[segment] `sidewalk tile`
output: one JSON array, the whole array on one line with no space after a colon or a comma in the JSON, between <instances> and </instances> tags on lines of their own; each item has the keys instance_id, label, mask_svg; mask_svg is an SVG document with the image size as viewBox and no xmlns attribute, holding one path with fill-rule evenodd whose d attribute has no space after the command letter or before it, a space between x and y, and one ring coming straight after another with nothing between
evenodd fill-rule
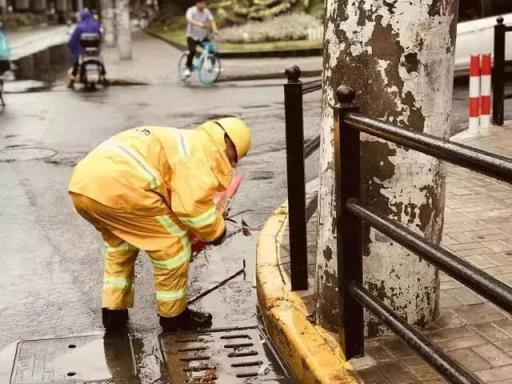
<instances>
[{"instance_id":1,"label":"sidewalk tile","mask_svg":"<svg viewBox=\"0 0 512 384\"><path fill-rule=\"evenodd\" d=\"M442 378L436 378L438 379L428 380L422 381L422 384L448 384L450 383L446 380Z\"/></svg>"},{"instance_id":2,"label":"sidewalk tile","mask_svg":"<svg viewBox=\"0 0 512 384\"><path fill-rule=\"evenodd\" d=\"M385 338L382 342L384 346L394 357L399 358L410 356L414 356L414 353L404 342L397 338Z\"/></svg>"},{"instance_id":3,"label":"sidewalk tile","mask_svg":"<svg viewBox=\"0 0 512 384\"><path fill-rule=\"evenodd\" d=\"M461 305L462 303L446 292L448 292L447 290L443 290L440 295L440 309L442 310L445 308L447 308Z\"/></svg>"},{"instance_id":4,"label":"sidewalk tile","mask_svg":"<svg viewBox=\"0 0 512 384\"><path fill-rule=\"evenodd\" d=\"M380 367L373 367L371 368L370 368L358 371L359 376L360 375L364 382L364 384L393 384L395 383L391 383L384 377L383 376Z\"/></svg>"},{"instance_id":5,"label":"sidewalk tile","mask_svg":"<svg viewBox=\"0 0 512 384\"><path fill-rule=\"evenodd\" d=\"M484 301L482 298L477 295L467 288L463 287L460 288L450 289L449 289L445 292L447 292L454 297L463 304L468 305L483 303Z\"/></svg>"},{"instance_id":6,"label":"sidewalk tile","mask_svg":"<svg viewBox=\"0 0 512 384\"><path fill-rule=\"evenodd\" d=\"M396 384L416 384L417 380L403 367L399 364L395 362L391 363L385 363L380 366L380 371L391 383Z\"/></svg>"},{"instance_id":7,"label":"sidewalk tile","mask_svg":"<svg viewBox=\"0 0 512 384\"><path fill-rule=\"evenodd\" d=\"M459 349L451 352L450 355L452 357L464 367L469 370L473 372L475 371L484 370L492 367L492 365L478 354L468 347L464 349Z\"/></svg>"},{"instance_id":8,"label":"sidewalk tile","mask_svg":"<svg viewBox=\"0 0 512 384\"><path fill-rule=\"evenodd\" d=\"M433 341L437 342L445 340L458 339L465 337L475 336L477 335L475 331L468 327L460 327L456 328L446 329L441 329L429 332L428 335Z\"/></svg>"},{"instance_id":9,"label":"sidewalk tile","mask_svg":"<svg viewBox=\"0 0 512 384\"><path fill-rule=\"evenodd\" d=\"M479 334L484 337L488 340L493 343L498 341L510 339L512 336L506 333L493 323L484 323L482 324L473 325L471 328L475 330Z\"/></svg>"},{"instance_id":10,"label":"sidewalk tile","mask_svg":"<svg viewBox=\"0 0 512 384\"><path fill-rule=\"evenodd\" d=\"M502 331L506 333L512 337L512 320L508 319L504 319L506 320L493 321L494 325L500 329Z\"/></svg>"},{"instance_id":11,"label":"sidewalk tile","mask_svg":"<svg viewBox=\"0 0 512 384\"><path fill-rule=\"evenodd\" d=\"M505 314L495 306L487 302L483 302L485 303L464 306L462 307L452 309L460 318L464 320L469 324L473 324L484 323L490 321L494 321L504 319L506 318Z\"/></svg>"},{"instance_id":12,"label":"sidewalk tile","mask_svg":"<svg viewBox=\"0 0 512 384\"><path fill-rule=\"evenodd\" d=\"M496 367L486 370L476 372L477 376L483 381L487 383L493 383L500 380L512 380L512 366L505 366L503 367Z\"/></svg>"},{"instance_id":13,"label":"sidewalk tile","mask_svg":"<svg viewBox=\"0 0 512 384\"><path fill-rule=\"evenodd\" d=\"M478 345L485 344L486 340L481 337L477 335L470 336L454 339L445 340L438 342L438 345L445 350L449 351L467 348Z\"/></svg>"},{"instance_id":14,"label":"sidewalk tile","mask_svg":"<svg viewBox=\"0 0 512 384\"><path fill-rule=\"evenodd\" d=\"M470 262L470 263L479 268L483 269L495 266L497 265L486 257L477 255L478 256L471 256L466 258L466 261Z\"/></svg>"},{"instance_id":15,"label":"sidewalk tile","mask_svg":"<svg viewBox=\"0 0 512 384\"><path fill-rule=\"evenodd\" d=\"M495 344L497 347L508 353L512 353L512 338L507 338L509 339L505 339L497 341Z\"/></svg>"},{"instance_id":16,"label":"sidewalk tile","mask_svg":"<svg viewBox=\"0 0 512 384\"><path fill-rule=\"evenodd\" d=\"M378 362L391 360L394 358L393 357L390 352L385 349L382 345L378 345L370 346L365 346L365 353L372 357L374 360Z\"/></svg>"},{"instance_id":17,"label":"sidewalk tile","mask_svg":"<svg viewBox=\"0 0 512 384\"><path fill-rule=\"evenodd\" d=\"M512 358L510 355L496 347L491 344L485 344L487 345L476 346L472 348L475 352L483 358L493 366L499 366L508 365L512 364Z\"/></svg>"},{"instance_id":18,"label":"sidewalk tile","mask_svg":"<svg viewBox=\"0 0 512 384\"><path fill-rule=\"evenodd\" d=\"M446 247L456 253L458 252L456 251L472 250L474 249L485 248L481 245L486 243L476 242L467 242L465 243L453 244L449 246ZM492 247L488 246L488 248L494 249ZM493 246L497 246L494 243ZM499 252L499 249L498 251L495 252Z\"/></svg>"},{"instance_id":19,"label":"sidewalk tile","mask_svg":"<svg viewBox=\"0 0 512 384\"><path fill-rule=\"evenodd\" d=\"M419 380L423 380L439 378L441 376L438 372L422 359L418 357L412 357L406 358L401 360L402 364L409 370L409 372Z\"/></svg>"}]
</instances>

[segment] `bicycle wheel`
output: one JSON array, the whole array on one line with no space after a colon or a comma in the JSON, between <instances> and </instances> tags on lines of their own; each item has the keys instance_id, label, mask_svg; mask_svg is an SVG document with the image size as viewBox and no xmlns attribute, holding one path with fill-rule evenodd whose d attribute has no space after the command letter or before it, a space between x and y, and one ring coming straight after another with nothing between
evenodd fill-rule
<instances>
[{"instance_id":1,"label":"bicycle wheel","mask_svg":"<svg viewBox=\"0 0 512 384\"><path fill-rule=\"evenodd\" d=\"M188 52L184 52L180 58L178 62L178 79L181 81L187 80L184 74L184 71L186 67L186 64L188 56Z\"/></svg>"},{"instance_id":2,"label":"bicycle wheel","mask_svg":"<svg viewBox=\"0 0 512 384\"><path fill-rule=\"evenodd\" d=\"M209 53L205 55L198 68L199 78L200 82L206 85L210 85L218 79L221 73L221 63L219 57L215 54Z\"/></svg>"}]
</instances>

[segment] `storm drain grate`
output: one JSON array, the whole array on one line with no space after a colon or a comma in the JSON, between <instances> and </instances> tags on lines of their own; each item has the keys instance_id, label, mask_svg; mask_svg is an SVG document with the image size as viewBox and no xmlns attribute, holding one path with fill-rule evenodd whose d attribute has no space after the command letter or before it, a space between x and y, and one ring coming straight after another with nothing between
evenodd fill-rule
<instances>
[{"instance_id":1,"label":"storm drain grate","mask_svg":"<svg viewBox=\"0 0 512 384\"><path fill-rule=\"evenodd\" d=\"M128 335L111 336L95 335L29 340L20 341L17 345L16 354L11 375L10 384L44 384L57 383L61 384L70 383L121 383L125 384L137 382L131 339Z\"/></svg>"},{"instance_id":2,"label":"storm drain grate","mask_svg":"<svg viewBox=\"0 0 512 384\"><path fill-rule=\"evenodd\" d=\"M221 384L254 383L278 383L291 382L286 371L280 364L258 327L247 327L249 328L217 329L198 332L166 333L160 335L160 344L162 351L172 383L217 383Z\"/></svg>"}]
</instances>

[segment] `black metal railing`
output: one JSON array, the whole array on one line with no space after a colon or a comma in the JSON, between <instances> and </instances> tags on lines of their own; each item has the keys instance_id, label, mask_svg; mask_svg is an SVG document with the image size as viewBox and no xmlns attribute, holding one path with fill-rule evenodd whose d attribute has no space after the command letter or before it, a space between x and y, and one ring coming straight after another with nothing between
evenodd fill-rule
<instances>
[{"instance_id":1,"label":"black metal railing","mask_svg":"<svg viewBox=\"0 0 512 384\"><path fill-rule=\"evenodd\" d=\"M305 160L319 148L320 142L319 135L304 144L303 95L321 90L322 86L321 79L303 83L300 78L301 71L297 65L286 69L285 74L288 80L284 87L286 142L289 224L290 252L290 270L292 290L303 290L308 288L307 232L306 228L308 219L314 209L307 209L306 204L305 177Z\"/></svg>"},{"instance_id":2,"label":"black metal railing","mask_svg":"<svg viewBox=\"0 0 512 384\"><path fill-rule=\"evenodd\" d=\"M504 100L507 99L512 98L512 94L505 94L506 67L512 63L512 62L506 61L506 33L512 31L512 26L508 26L504 24L504 20L501 16L497 18L497 23L494 28L494 53L492 79L493 95L493 120L494 124L502 126L504 123Z\"/></svg>"},{"instance_id":3,"label":"black metal railing","mask_svg":"<svg viewBox=\"0 0 512 384\"><path fill-rule=\"evenodd\" d=\"M362 221L374 228L443 271L453 278L508 312L512 314L512 288L460 258L455 254L429 241L395 221L369 208L361 199L361 179L360 132L365 133L423 153L468 169L488 175L512 184L512 159L500 156L428 135L402 129L361 115L354 103L355 93L352 89L342 86L335 91L338 103L335 107L335 145L337 209L338 285L340 296L340 340L343 351L348 359L364 355L364 307L393 331L451 382L459 384L480 383L475 377L446 354L419 331L401 318L388 306L363 286L362 227Z\"/></svg>"}]
</instances>

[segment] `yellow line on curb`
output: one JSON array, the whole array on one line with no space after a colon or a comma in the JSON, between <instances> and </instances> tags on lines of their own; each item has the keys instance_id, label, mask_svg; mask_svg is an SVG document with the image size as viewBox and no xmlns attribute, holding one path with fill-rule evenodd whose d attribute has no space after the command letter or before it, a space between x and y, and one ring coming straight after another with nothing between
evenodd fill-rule
<instances>
[{"instance_id":1,"label":"yellow line on curb","mask_svg":"<svg viewBox=\"0 0 512 384\"><path fill-rule=\"evenodd\" d=\"M351 372L350 364L346 362L339 347L334 349L329 345L337 345L336 341L328 343L329 337L328 333L320 327L312 325L307 319L307 309L303 301L296 293L291 291L289 278L280 268L280 248L288 217L288 207L286 203L275 211L265 224L258 238L256 254L256 271L258 299L267 331L300 383L343 384L355 384L360 382Z\"/></svg>"}]
</instances>

